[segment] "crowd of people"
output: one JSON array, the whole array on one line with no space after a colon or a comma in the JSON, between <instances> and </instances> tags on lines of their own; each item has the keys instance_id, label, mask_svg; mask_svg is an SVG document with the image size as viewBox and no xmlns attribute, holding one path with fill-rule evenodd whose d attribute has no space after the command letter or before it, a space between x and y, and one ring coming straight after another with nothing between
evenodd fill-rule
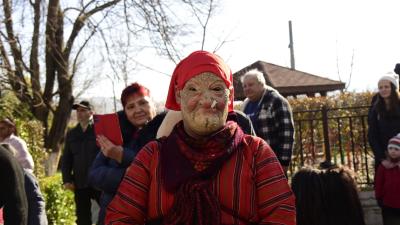
<instances>
[{"instance_id":1,"label":"crowd of people","mask_svg":"<svg viewBox=\"0 0 400 225\"><path fill-rule=\"evenodd\" d=\"M195 51L181 61L173 71L165 105L166 111L157 113L149 89L138 83L127 86L121 93L122 111L116 112L123 143L114 143L109 137L95 133L94 108L87 100L72 105L72 109L76 111L78 124L67 132L61 163L62 178L65 189L73 191L76 208L76 225L147 224L189 225L256 224L319 225L340 224L365 225L364 217L353 172L345 167L335 167L324 169L302 168L293 175L290 183L287 173L291 160L294 141L294 123L290 104L279 92L266 84L264 74L257 70L250 70L240 77L246 98L240 111L234 110L233 99L234 94L232 73L228 65L218 55L204 51ZM382 208L384 225L400 224L400 104L398 75L386 73L378 82L379 93L372 100L368 118L369 128L368 138L375 157L375 192L378 205ZM44 201L33 173L33 161L25 142L17 135L15 123L10 119L2 119L0 123L0 153L1 179L8 181L2 187L0 204L3 208L4 224L47 224ZM92 202L97 202L100 208L98 215L92 215ZM396 64L395 72L400 74L400 64Z\"/></svg>"}]
</instances>

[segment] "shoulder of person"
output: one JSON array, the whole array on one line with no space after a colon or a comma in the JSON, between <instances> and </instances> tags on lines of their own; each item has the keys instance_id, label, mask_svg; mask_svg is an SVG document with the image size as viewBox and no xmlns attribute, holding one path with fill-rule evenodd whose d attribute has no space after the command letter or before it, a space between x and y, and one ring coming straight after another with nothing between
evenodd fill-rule
<instances>
[{"instance_id":1,"label":"shoulder of person","mask_svg":"<svg viewBox=\"0 0 400 225\"><path fill-rule=\"evenodd\" d=\"M141 129L140 132L142 134L149 135L150 140L151 139L154 139L156 136L158 130L163 122L165 118L167 113L166 112L162 112L158 114Z\"/></svg>"},{"instance_id":2,"label":"shoulder of person","mask_svg":"<svg viewBox=\"0 0 400 225\"><path fill-rule=\"evenodd\" d=\"M67 141L68 139L77 137L80 133L79 131L81 128L80 129L80 125L79 123L77 124L73 127L68 129L66 139L67 137Z\"/></svg>"},{"instance_id":3,"label":"shoulder of person","mask_svg":"<svg viewBox=\"0 0 400 225\"><path fill-rule=\"evenodd\" d=\"M9 137L10 140L13 140L19 142L25 142L21 137L13 134L12 133Z\"/></svg>"},{"instance_id":4,"label":"shoulder of person","mask_svg":"<svg viewBox=\"0 0 400 225\"><path fill-rule=\"evenodd\" d=\"M166 111L162 111L164 112L159 113L150 121L149 121L148 125L151 126L157 127L158 128L161 124L166 116L167 112Z\"/></svg>"},{"instance_id":5,"label":"shoulder of person","mask_svg":"<svg viewBox=\"0 0 400 225\"><path fill-rule=\"evenodd\" d=\"M273 152L272 151L270 147L267 143L266 141L259 137L246 134L244 134L243 143L246 148L250 149L253 154L256 154L260 152L258 151L265 151L265 150Z\"/></svg>"},{"instance_id":6,"label":"shoulder of person","mask_svg":"<svg viewBox=\"0 0 400 225\"><path fill-rule=\"evenodd\" d=\"M268 87L267 90L268 95L270 95L274 97L274 99L278 99L283 101L286 102L287 102L287 99L280 94L277 90L271 87Z\"/></svg>"}]
</instances>

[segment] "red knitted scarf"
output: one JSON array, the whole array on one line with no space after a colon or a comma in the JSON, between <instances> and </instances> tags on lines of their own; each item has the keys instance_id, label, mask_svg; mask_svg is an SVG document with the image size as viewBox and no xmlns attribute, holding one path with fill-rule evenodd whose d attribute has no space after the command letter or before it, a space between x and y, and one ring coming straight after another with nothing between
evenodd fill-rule
<instances>
[{"instance_id":1,"label":"red knitted scarf","mask_svg":"<svg viewBox=\"0 0 400 225\"><path fill-rule=\"evenodd\" d=\"M220 206L217 198L212 191L211 180L218 172L226 160L236 151L244 136L243 132L235 122L229 121L222 129L211 136L205 141L199 141L189 136L184 130L182 122L178 123L169 137L162 141L161 154L161 174L163 184L167 191L175 193L175 199L172 207L162 222L166 225L220 225Z\"/></svg>"}]
</instances>

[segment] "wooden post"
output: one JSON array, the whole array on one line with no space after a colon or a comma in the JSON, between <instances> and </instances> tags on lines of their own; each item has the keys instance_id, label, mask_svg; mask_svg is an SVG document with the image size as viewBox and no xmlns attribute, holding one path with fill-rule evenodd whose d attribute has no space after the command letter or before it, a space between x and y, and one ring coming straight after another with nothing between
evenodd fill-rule
<instances>
[{"instance_id":1,"label":"wooden post","mask_svg":"<svg viewBox=\"0 0 400 225\"><path fill-rule=\"evenodd\" d=\"M331 157L330 147L329 138L328 119L328 110L325 104L322 108L322 113L323 131L324 142L325 154L325 161L320 164L320 167L323 168L328 168L332 166Z\"/></svg>"},{"instance_id":2,"label":"wooden post","mask_svg":"<svg viewBox=\"0 0 400 225\"><path fill-rule=\"evenodd\" d=\"M289 33L290 41L289 45L290 51L291 69L294 70L295 70L295 66L294 49L293 39L292 28L292 23L289 19Z\"/></svg>"}]
</instances>

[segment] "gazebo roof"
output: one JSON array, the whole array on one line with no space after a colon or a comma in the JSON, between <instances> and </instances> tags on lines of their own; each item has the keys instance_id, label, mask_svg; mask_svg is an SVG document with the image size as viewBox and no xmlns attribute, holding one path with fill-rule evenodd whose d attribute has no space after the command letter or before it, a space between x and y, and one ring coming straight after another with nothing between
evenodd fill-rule
<instances>
[{"instance_id":1,"label":"gazebo roof","mask_svg":"<svg viewBox=\"0 0 400 225\"><path fill-rule=\"evenodd\" d=\"M293 96L305 94L308 95L314 95L316 92L326 96L326 92L330 91L341 90L345 88L345 83L333 80L308 73L269 63L261 61L258 61L250 65L233 74L235 93L235 100L242 100L246 97L244 95L240 78L243 74L252 69L258 69L263 73L266 80L267 85L272 87L279 91L284 96Z\"/></svg>"}]
</instances>

